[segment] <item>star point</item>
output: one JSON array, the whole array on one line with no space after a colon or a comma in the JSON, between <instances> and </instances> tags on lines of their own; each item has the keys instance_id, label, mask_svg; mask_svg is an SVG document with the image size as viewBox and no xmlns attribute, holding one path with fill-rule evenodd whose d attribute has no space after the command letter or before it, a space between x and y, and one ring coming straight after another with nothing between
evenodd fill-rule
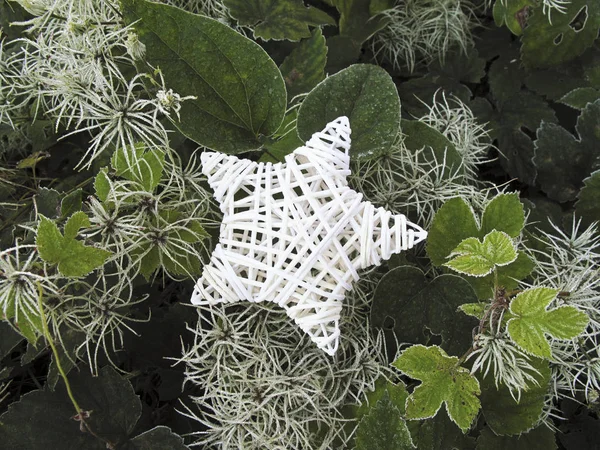
<instances>
[{"instance_id":1,"label":"star point","mask_svg":"<svg viewBox=\"0 0 600 450\"><path fill-rule=\"evenodd\" d=\"M243 300L253 302L271 301L278 303L316 345L330 355L334 355L339 345L339 320L345 294L359 278L358 270L381 263L395 253L409 249L426 238L428 233L402 215L395 215L362 199L362 195L348 187L350 138L351 131L348 117L341 117L327 125L323 131L315 133L306 144L285 157L284 163L259 163L215 152L204 152L201 157L203 170L223 213L219 242L195 287L191 300L193 304L231 303Z\"/></svg>"}]
</instances>

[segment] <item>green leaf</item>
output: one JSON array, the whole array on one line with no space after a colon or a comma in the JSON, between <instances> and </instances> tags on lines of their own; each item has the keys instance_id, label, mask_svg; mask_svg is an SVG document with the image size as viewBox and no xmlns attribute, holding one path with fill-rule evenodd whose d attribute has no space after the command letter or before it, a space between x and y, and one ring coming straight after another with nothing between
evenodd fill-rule
<instances>
[{"instance_id":1,"label":"green leaf","mask_svg":"<svg viewBox=\"0 0 600 450\"><path fill-rule=\"evenodd\" d=\"M523 205L519 199L518 193L503 193L497 195L487 204L482 217L481 226L481 234L487 234L494 230L501 231L509 235L510 237L515 238L519 236L525 224L525 217Z\"/></svg>"},{"instance_id":2,"label":"green leaf","mask_svg":"<svg viewBox=\"0 0 600 450\"><path fill-rule=\"evenodd\" d=\"M375 390L366 393L366 400L361 403L356 409L356 418L360 420L377 404L377 402L387 395L392 404L398 409L400 415L404 415L405 409L405 405L408 393L404 384L402 383L394 384L382 377L376 380L375 385Z\"/></svg>"},{"instance_id":3,"label":"green leaf","mask_svg":"<svg viewBox=\"0 0 600 450\"><path fill-rule=\"evenodd\" d=\"M508 321L507 330L512 340L526 352L539 357L548 358L552 357L550 345L544 336L547 334L557 339L565 340L574 338L584 331L589 321L587 314L572 306L562 306L548 310L548 307L559 291L549 288L539 287L528 289L520 293L511 301L510 310L514 317Z\"/></svg>"},{"instance_id":4,"label":"green leaf","mask_svg":"<svg viewBox=\"0 0 600 450\"><path fill-rule=\"evenodd\" d=\"M316 26L326 24L335 25L335 20L323 11L313 7L306 7L301 0L223 0L223 4L229 9L229 13L236 19L239 24L249 26L253 28L255 38L280 40L284 39L296 41L310 36L309 26Z\"/></svg>"},{"instance_id":5,"label":"green leaf","mask_svg":"<svg viewBox=\"0 0 600 450\"><path fill-rule=\"evenodd\" d=\"M537 133L538 138L535 142L535 156L533 160L537 168L538 175L537 180L549 197L562 203L568 201L574 200L582 185L583 181L591 172L600 168L600 156L597 149L600 138L600 130L597 125L600 121L600 99L593 103L589 103L582 112L577 121L576 129L579 139L563 128L557 125L549 123L543 123Z\"/></svg>"},{"instance_id":6,"label":"green leaf","mask_svg":"<svg viewBox=\"0 0 600 450\"><path fill-rule=\"evenodd\" d=\"M265 144L265 151L259 161L276 163L284 161L285 156L291 153L296 149L306 144L298 137L296 126L296 122L298 109L296 108L287 113L281 128L277 133L278 140L272 143Z\"/></svg>"},{"instance_id":7,"label":"green leaf","mask_svg":"<svg viewBox=\"0 0 600 450\"><path fill-rule=\"evenodd\" d=\"M333 5L337 8L340 14L339 28L341 37L349 37L359 49L362 44L385 26L388 22L386 18L381 16L373 15L370 7L372 0L332 0Z\"/></svg>"},{"instance_id":8,"label":"green leaf","mask_svg":"<svg viewBox=\"0 0 600 450\"><path fill-rule=\"evenodd\" d=\"M370 320L373 327L383 329L388 342L428 344L430 334L440 335L442 340L441 346L450 354L462 354L472 343L471 329L477 324L474 320L456 311L464 302L475 302L477 299L467 281L456 275L444 274L429 282L421 270L410 266L400 266L391 270L383 276L375 291L372 304ZM400 291L397 286L403 286Z\"/></svg>"},{"instance_id":9,"label":"green leaf","mask_svg":"<svg viewBox=\"0 0 600 450\"><path fill-rule=\"evenodd\" d=\"M82 206L82 189L77 189L72 192L64 197L61 202L61 219L71 215L76 212L81 210Z\"/></svg>"},{"instance_id":10,"label":"green leaf","mask_svg":"<svg viewBox=\"0 0 600 450\"><path fill-rule=\"evenodd\" d=\"M348 116L352 131L351 157L359 159L366 159L376 156L391 147L398 133L400 118L400 101L393 81L386 71L377 66L364 64L352 66L326 79L310 92L299 109L297 123L298 135L303 141L308 141L313 133L320 131L330 122L341 116Z\"/></svg>"},{"instance_id":11,"label":"green leaf","mask_svg":"<svg viewBox=\"0 0 600 450\"><path fill-rule=\"evenodd\" d=\"M528 20L528 25L523 33L522 62L527 67L548 67L560 64L573 59L582 54L585 50L593 45L600 29L600 2L585 0L572 0L564 5L565 9L564 13L553 13L550 22L540 6L533 10Z\"/></svg>"},{"instance_id":12,"label":"green leaf","mask_svg":"<svg viewBox=\"0 0 600 450\"><path fill-rule=\"evenodd\" d=\"M138 182L147 192L153 192L160 182L164 166L164 153L158 150L152 151L146 151L144 144L137 144L134 151L130 148L118 148L114 153L111 159L111 165L117 175L131 181Z\"/></svg>"},{"instance_id":13,"label":"green leaf","mask_svg":"<svg viewBox=\"0 0 600 450\"><path fill-rule=\"evenodd\" d=\"M36 207L37 213L44 216L51 218L55 218L60 216L60 202L61 196L59 192L53 189L40 188L37 194L33 196Z\"/></svg>"},{"instance_id":14,"label":"green leaf","mask_svg":"<svg viewBox=\"0 0 600 450\"><path fill-rule=\"evenodd\" d=\"M511 263L517 259L517 252L515 246L510 237L506 233L494 230L487 234L481 242L475 237L468 238L462 241L453 251L448 257L455 257L444 265L460 273L477 277L485 276L493 271L494 267L499 266L505 266Z\"/></svg>"},{"instance_id":15,"label":"green leaf","mask_svg":"<svg viewBox=\"0 0 600 450\"><path fill-rule=\"evenodd\" d=\"M569 92L559 99L558 101L575 109L582 110L586 107L588 103L592 103L600 99L600 90L590 87L583 87L581 88L577 88Z\"/></svg>"},{"instance_id":16,"label":"green leaf","mask_svg":"<svg viewBox=\"0 0 600 450\"><path fill-rule=\"evenodd\" d=\"M77 423L71 419L74 413L72 404L68 397L63 383L59 383L54 392L47 390L37 390L22 396L19 401L10 405L8 411L0 417L0 440L6 448L36 450L59 449L86 449L97 450L106 449L106 443L87 433L81 432ZM119 375L111 367L104 367L98 377L92 377L87 369L73 374L69 378L74 395L83 409L92 412L87 422L95 433L113 443L115 449L118 444L124 444L141 414L141 404L130 383Z\"/></svg>"},{"instance_id":17,"label":"green leaf","mask_svg":"<svg viewBox=\"0 0 600 450\"><path fill-rule=\"evenodd\" d=\"M74 214L65 225L65 236L63 236L54 222L42 216L37 232L36 244L41 258L51 264L58 264L58 270L62 275L75 277L84 276L103 264L111 253L103 249L86 246L81 242L75 239L80 228L90 226L89 218L81 211Z\"/></svg>"},{"instance_id":18,"label":"green leaf","mask_svg":"<svg viewBox=\"0 0 600 450\"><path fill-rule=\"evenodd\" d=\"M463 198L457 198L448 200L436 213L428 234L426 250L429 257L434 265L439 266L443 265L446 261L447 257L457 245L465 239L475 236L479 236L479 229L472 209Z\"/></svg>"},{"instance_id":19,"label":"green leaf","mask_svg":"<svg viewBox=\"0 0 600 450\"><path fill-rule=\"evenodd\" d=\"M524 25L528 14L529 7L535 4L530 0L504 0L495 3L493 9L493 15L496 26L500 27L505 24L513 34L519 36L522 34Z\"/></svg>"},{"instance_id":20,"label":"green leaf","mask_svg":"<svg viewBox=\"0 0 600 450\"><path fill-rule=\"evenodd\" d=\"M471 107L476 111L479 121L488 122L493 131L492 135L498 139L498 146L501 153L499 158L502 166L510 176L518 178L521 182L533 185L536 174L536 168L532 161L534 154L534 147L531 139L524 129L532 133L536 131L542 121L549 122L556 122L555 113L545 100L535 94L525 91L520 91L507 100L496 104L497 110L493 111L488 102L478 97Z\"/></svg>"},{"instance_id":21,"label":"green leaf","mask_svg":"<svg viewBox=\"0 0 600 450\"><path fill-rule=\"evenodd\" d=\"M427 347L420 345L415 345L405 350L393 364L397 368L406 375L422 382L407 399L406 410L406 417L412 419L434 417L444 402L450 419L458 425L465 434L468 430L480 408L479 394L480 389L478 380L470 374L468 370L459 366L457 357L449 357L439 346Z\"/></svg>"},{"instance_id":22,"label":"green leaf","mask_svg":"<svg viewBox=\"0 0 600 450\"><path fill-rule=\"evenodd\" d=\"M108 175L108 169L103 167L95 177L94 186L96 195L100 201L105 202L107 199L111 189L110 185L110 181Z\"/></svg>"},{"instance_id":23,"label":"green leaf","mask_svg":"<svg viewBox=\"0 0 600 450\"><path fill-rule=\"evenodd\" d=\"M483 318L488 305L487 303L481 302L475 303L467 303L460 305L458 309L465 314L469 316L474 317L480 320Z\"/></svg>"},{"instance_id":24,"label":"green leaf","mask_svg":"<svg viewBox=\"0 0 600 450\"><path fill-rule=\"evenodd\" d=\"M497 436L491 429L487 427L482 430L477 440L477 445L476 450L553 450L558 449L554 432L544 425L541 425L536 428L519 436Z\"/></svg>"},{"instance_id":25,"label":"green leaf","mask_svg":"<svg viewBox=\"0 0 600 450\"><path fill-rule=\"evenodd\" d=\"M517 288L519 284L519 280L526 278L532 271L535 265L532 259L523 252L518 250L516 260L508 265L497 268L498 278L498 284L508 290ZM469 282L475 291L479 299L490 299L493 295L494 277L493 273L483 277L468 277Z\"/></svg>"},{"instance_id":26,"label":"green leaf","mask_svg":"<svg viewBox=\"0 0 600 450\"><path fill-rule=\"evenodd\" d=\"M311 91L315 86L325 79L325 67L327 59L327 48L325 39L320 28L315 28L309 38L302 41L285 59L280 67L280 70L285 81L289 100L300 94Z\"/></svg>"},{"instance_id":27,"label":"green leaf","mask_svg":"<svg viewBox=\"0 0 600 450\"><path fill-rule=\"evenodd\" d=\"M78 211L70 217L65 225L64 230L64 238L70 240L75 239L78 233L81 228L87 228L91 226L90 220L86 214L82 211Z\"/></svg>"},{"instance_id":28,"label":"green leaf","mask_svg":"<svg viewBox=\"0 0 600 450\"><path fill-rule=\"evenodd\" d=\"M540 374L532 374L536 379L537 384L530 384L527 390L522 391L518 402L514 399L506 386L502 385L496 387L493 377L489 375L482 380L481 387L481 396L482 412L487 425L498 435L516 435L526 432L534 427L538 422L543 410L551 373L547 362L540 360L533 360L532 363Z\"/></svg>"},{"instance_id":29,"label":"green leaf","mask_svg":"<svg viewBox=\"0 0 600 450\"><path fill-rule=\"evenodd\" d=\"M38 151L23 159L17 163L16 168L20 169L33 168L37 165L37 163L41 161L50 157L49 153L42 151Z\"/></svg>"},{"instance_id":30,"label":"green leaf","mask_svg":"<svg viewBox=\"0 0 600 450\"><path fill-rule=\"evenodd\" d=\"M167 449L172 450L188 450L190 448L185 445L182 437L174 433L167 426L157 426L149 430L144 432L129 441L127 444L126 450L163 450Z\"/></svg>"},{"instance_id":31,"label":"green leaf","mask_svg":"<svg viewBox=\"0 0 600 450\"><path fill-rule=\"evenodd\" d=\"M440 164L445 161L443 176L449 178L456 175L456 171L462 166L462 158L451 141L440 132L432 127L422 122L416 120L412 121L403 119L401 122L401 130L404 137L404 143L407 148L414 152L418 151L426 147L430 148L432 152L422 152L420 161L421 163L438 161ZM432 174L432 181L434 181L435 176Z\"/></svg>"},{"instance_id":32,"label":"green leaf","mask_svg":"<svg viewBox=\"0 0 600 450\"><path fill-rule=\"evenodd\" d=\"M356 432L356 450L403 450L416 448L412 442L410 434L405 421L401 416L400 410L393 404L387 391L384 394L361 420Z\"/></svg>"},{"instance_id":33,"label":"green leaf","mask_svg":"<svg viewBox=\"0 0 600 450\"><path fill-rule=\"evenodd\" d=\"M592 175L583 181L584 185L578 195L578 200L575 205L576 213L583 218L582 219L584 225L589 225L593 222L600 221L600 169L590 174Z\"/></svg>"},{"instance_id":34,"label":"green leaf","mask_svg":"<svg viewBox=\"0 0 600 450\"><path fill-rule=\"evenodd\" d=\"M269 136L277 131L285 113L286 103L285 84L277 66L258 44L246 38L220 22L201 16L191 14L177 8L141 0L121 0L122 10L126 24L132 24L141 41L146 47L146 61L154 67L160 67L166 84L181 96L196 96L197 100L185 100L181 106L181 121L177 125L182 133L196 142L209 148L227 153L236 153L259 148L261 144L261 136Z\"/></svg>"},{"instance_id":35,"label":"green leaf","mask_svg":"<svg viewBox=\"0 0 600 450\"><path fill-rule=\"evenodd\" d=\"M448 415L444 409L440 409L435 417L422 420L412 420L407 423L409 429L414 443L419 450L471 450L475 448L475 439L465 434L449 419Z\"/></svg>"},{"instance_id":36,"label":"green leaf","mask_svg":"<svg viewBox=\"0 0 600 450\"><path fill-rule=\"evenodd\" d=\"M0 361L13 350L23 339L6 321L0 321Z\"/></svg>"}]
</instances>

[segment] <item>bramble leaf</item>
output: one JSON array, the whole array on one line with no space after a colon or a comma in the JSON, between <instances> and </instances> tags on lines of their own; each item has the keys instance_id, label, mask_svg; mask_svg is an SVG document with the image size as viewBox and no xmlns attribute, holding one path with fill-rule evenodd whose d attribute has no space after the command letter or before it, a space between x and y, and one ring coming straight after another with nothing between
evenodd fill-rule
<instances>
[{"instance_id":1,"label":"bramble leaf","mask_svg":"<svg viewBox=\"0 0 600 450\"><path fill-rule=\"evenodd\" d=\"M436 213L428 234L426 249L428 255L434 265L439 266L443 265L446 261L447 257L457 245L465 239L475 236L479 236L479 229L471 206L463 199L458 197L448 200Z\"/></svg>"},{"instance_id":2,"label":"bramble leaf","mask_svg":"<svg viewBox=\"0 0 600 450\"><path fill-rule=\"evenodd\" d=\"M421 344L427 344L432 334L442 337L440 346L449 354L461 354L472 342L471 330L477 324L474 320L456 311L464 302L475 302L477 298L468 282L459 276L451 274L440 275L430 282L419 268L408 266L399 266L386 273L377 286L374 295L370 318L372 326L383 330L390 342ZM400 291L397 286L403 286Z\"/></svg>"},{"instance_id":3,"label":"bramble leaf","mask_svg":"<svg viewBox=\"0 0 600 450\"><path fill-rule=\"evenodd\" d=\"M544 13L541 5L532 11L523 34L522 61L526 67L548 67L560 64L573 59L580 55L594 43L600 29L600 2L585 0L571 0L564 4L564 12L553 14L550 22Z\"/></svg>"},{"instance_id":4,"label":"bramble leaf","mask_svg":"<svg viewBox=\"0 0 600 450\"><path fill-rule=\"evenodd\" d=\"M71 215L76 212L81 210L82 204L82 189L77 189L72 192L64 197L61 202L61 218L65 218Z\"/></svg>"},{"instance_id":5,"label":"bramble leaf","mask_svg":"<svg viewBox=\"0 0 600 450\"><path fill-rule=\"evenodd\" d=\"M587 177L591 172L600 168L600 156L597 150L597 146L600 139L600 131L597 124L600 123L600 99L592 103L588 103L577 120L576 130L579 137L578 139L568 131L558 125L543 122L537 133L538 138L535 142L535 155L533 160L538 172L537 181L550 198L562 202L574 200L582 185L583 179Z\"/></svg>"},{"instance_id":6,"label":"bramble leaf","mask_svg":"<svg viewBox=\"0 0 600 450\"><path fill-rule=\"evenodd\" d=\"M110 181L108 177L108 170L106 167L101 169L96 176L94 182L94 187L96 195L99 200L103 202L107 200L111 188L110 185Z\"/></svg>"},{"instance_id":7,"label":"bramble leaf","mask_svg":"<svg viewBox=\"0 0 600 450\"><path fill-rule=\"evenodd\" d=\"M496 196L487 204L482 216L481 227L481 233L485 235L489 233L493 230L501 231L513 238L518 237L524 227L525 219L524 207L519 198L518 193L503 193Z\"/></svg>"},{"instance_id":8,"label":"bramble leaf","mask_svg":"<svg viewBox=\"0 0 600 450\"><path fill-rule=\"evenodd\" d=\"M280 66L280 70L285 81L288 94L288 101L290 101L299 94L309 92L319 83L325 78L325 68L328 49L325 43L325 39L320 28L315 28L309 38L304 40L288 55Z\"/></svg>"},{"instance_id":9,"label":"bramble leaf","mask_svg":"<svg viewBox=\"0 0 600 450\"><path fill-rule=\"evenodd\" d=\"M477 277L485 276L493 271L494 267L499 266L505 266L511 263L517 259L517 252L511 238L506 233L494 230L487 234L484 238L482 242L474 237L468 238L462 241L453 251L448 257L455 257L444 265L460 273Z\"/></svg>"},{"instance_id":10,"label":"bramble leaf","mask_svg":"<svg viewBox=\"0 0 600 450\"><path fill-rule=\"evenodd\" d=\"M515 35L519 36L523 33L523 28L529 7L534 5L533 0L506 0L495 2L493 9L493 15L496 26L500 27L505 24L510 31Z\"/></svg>"},{"instance_id":11,"label":"bramble leaf","mask_svg":"<svg viewBox=\"0 0 600 450\"><path fill-rule=\"evenodd\" d=\"M37 230L36 244L41 258L51 264L57 264L59 272L64 275L75 277L84 276L103 264L111 253L103 249L87 246L75 239L80 228L89 227L90 223L86 214L80 211L76 213L70 218L65 226L65 237L61 234L55 222L43 216Z\"/></svg>"},{"instance_id":12,"label":"bramble leaf","mask_svg":"<svg viewBox=\"0 0 600 450\"><path fill-rule=\"evenodd\" d=\"M361 45L387 24L388 20L382 16L373 15L374 10L371 9L372 0L332 0L333 5L337 8L340 14L339 27L341 37L346 37L350 38L359 50Z\"/></svg>"},{"instance_id":13,"label":"bramble leaf","mask_svg":"<svg viewBox=\"0 0 600 450\"><path fill-rule=\"evenodd\" d=\"M149 64L160 69L166 84L181 96L196 96L194 100L187 100L181 103L180 121L176 125L183 134L194 141L211 149L227 153L239 153L260 148L262 144L261 136L270 136L278 130L284 115L287 101L284 81L277 66L265 51L255 42L246 38L226 25L206 17L192 14L178 8L142 0L121 0L121 8L126 25L132 24L141 41L146 47L146 59Z\"/></svg>"},{"instance_id":14,"label":"bramble leaf","mask_svg":"<svg viewBox=\"0 0 600 450\"><path fill-rule=\"evenodd\" d=\"M572 90L560 98L558 102L569 106L575 109L582 110L586 107L588 103L592 103L600 99L600 90L592 87L581 87Z\"/></svg>"},{"instance_id":15,"label":"bramble leaf","mask_svg":"<svg viewBox=\"0 0 600 450\"><path fill-rule=\"evenodd\" d=\"M320 131L330 122L341 116L347 116L352 126L352 146L350 152L351 157L357 159L369 159L388 149L393 143L398 133L400 118L400 102L394 82L387 72L378 66L367 64L355 64L326 79L310 92L299 108L297 123L298 136L304 141L308 141L314 133Z\"/></svg>"},{"instance_id":16,"label":"bramble leaf","mask_svg":"<svg viewBox=\"0 0 600 450\"><path fill-rule=\"evenodd\" d=\"M589 320L587 315L573 306L562 306L549 310L547 308L557 295L558 290L542 287L526 289L516 296L510 303L510 312L515 316L507 322L507 330L512 340L526 352L539 357L548 358L552 356L550 346L544 335L548 334L557 339L571 339L582 333L585 329Z\"/></svg>"},{"instance_id":17,"label":"bramble leaf","mask_svg":"<svg viewBox=\"0 0 600 450\"><path fill-rule=\"evenodd\" d=\"M358 426L356 433L356 450L400 450L415 449L405 420L402 418L400 409L391 401L389 392L385 390L381 398L373 405L369 409L368 413L364 415Z\"/></svg>"},{"instance_id":18,"label":"bramble leaf","mask_svg":"<svg viewBox=\"0 0 600 450\"><path fill-rule=\"evenodd\" d=\"M479 302L475 303L467 303L460 305L458 309L468 316L471 316L481 320L483 317L488 304L483 302Z\"/></svg>"},{"instance_id":19,"label":"bramble leaf","mask_svg":"<svg viewBox=\"0 0 600 450\"><path fill-rule=\"evenodd\" d=\"M584 186L578 194L578 200L575 205L576 213L581 216L584 224L588 225L596 221L600 221L600 170L597 170L584 180Z\"/></svg>"},{"instance_id":20,"label":"bramble leaf","mask_svg":"<svg viewBox=\"0 0 600 450\"><path fill-rule=\"evenodd\" d=\"M551 374L547 361L532 358L531 363L539 373L531 373L536 381L529 384L528 389L521 392L519 401L515 400L506 386L501 384L497 388L493 376L489 375L484 378L481 383L481 395L482 413L488 426L498 435L516 435L526 432L534 427L538 423L543 410Z\"/></svg>"},{"instance_id":21,"label":"bramble leaf","mask_svg":"<svg viewBox=\"0 0 600 450\"><path fill-rule=\"evenodd\" d=\"M415 345L405 350L393 364L397 368L406 375L422 382L407 399L406 410L406 417L410 419L421 419L435 416L444 402L449 416L464 433L469 429L480 407L480 402L478 396L480 392L479 381L466 369L459 366L457 357L450 357L438 346L427 347L420 345Z\"/></svg>"},{"instance_id":22,"label":"bramble leaf","mask_svg":"<svg viewBox=\"0 0 600 450\"><path fill-rule=\"evenodd\" d=\"M134 151L130 148L118 148L114 153L111 159L111 165L117 175L131 181L139 183L146 191L151 192L158 186L164 167L164 153L158 150L150 151L146 150L144 144L137 144Z\"/></svg>"},{"instance_id":23,"label":"bramble leaf","mask_svg":"<svg viewBox=\"0 0 600 450\"><path fill-rule=\"evenodd\" d=\"M518 436L498 436L488 427L484 428L481 432L477 440L477 445L476 450L553 450L557 449L555 434L551 429L544 425L541 425L536 428Z\"/></svg>"},{"instance_id":24,"label":"bramble leaf","mask_svg":"<svg viewBox=\"0 0 600 450\"><path fill-rule=\"evenodd\" d=\"M301 0L223 0L224 5L228 8L230 13L237 21L241 25L249 26L253 29L254 37L266 40L280 40L284 39L296 41L310 36L309 26L316 26L326 24L335 25L335 20L322 10L311 6L306 7Z\"/></svg>"}]
</instances>

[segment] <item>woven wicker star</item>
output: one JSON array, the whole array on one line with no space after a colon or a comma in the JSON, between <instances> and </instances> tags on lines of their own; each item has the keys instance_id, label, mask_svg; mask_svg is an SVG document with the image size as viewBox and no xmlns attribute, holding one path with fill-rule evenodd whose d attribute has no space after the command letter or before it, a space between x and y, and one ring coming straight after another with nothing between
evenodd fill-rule
<instances>
[{"instance_id":1,"label":"woven wicker star","mask_svg":"<svg viewBox=\"0 0 600 450\"><path fill-rule=\"evenodd\" d=\"M345 294L359 278L358 270L377 264L394 254L410 248L427 237L423 229L407 220L404 215L395 215L362 199L362 195L348 187L346 178L349 174L350 125L347 117L341 117L327 125L323 131L315 133L306 144L285 157L285 163L261 163L213 152L203 152L201 159L204 172L223 213L219 242L195 287L191 303L213 305L221 302L228 303L244 300L254 302L277 302L316 345L330 355L334 355L338 347L340 334L339 321Z\"/></svg>"}]
</instances>

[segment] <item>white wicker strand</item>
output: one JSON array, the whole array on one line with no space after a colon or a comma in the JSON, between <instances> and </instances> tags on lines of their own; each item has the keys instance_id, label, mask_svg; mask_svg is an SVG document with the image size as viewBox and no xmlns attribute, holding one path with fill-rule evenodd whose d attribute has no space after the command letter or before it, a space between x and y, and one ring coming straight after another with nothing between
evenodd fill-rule
<instances>
[{"instance_id":1,"label":"white wicker strand","mask_svg":"<svg viewBox=\"0 0 600 450\"><path fill-rule=\"evenodd\" d=\"M370 202L362 201L362 196L348 187L346 178L349 174L350 125L347 117L341 117L327 125L323 131L315 133L307 143L286 157L284 163L258 163L218 153L204 152L201 158L204 172L224 215L218 244L195 287L191 303L212 305L222 302L236 302L242 300L254 302L271 301L280 305L315 344L333 356L338 348L340 315L345 294L359 278L358 271L387 259L393 254L408 249L425 239L427 233L401 215L394 215L382 208L375 208Z\"/></svg>"}]
</instances>

